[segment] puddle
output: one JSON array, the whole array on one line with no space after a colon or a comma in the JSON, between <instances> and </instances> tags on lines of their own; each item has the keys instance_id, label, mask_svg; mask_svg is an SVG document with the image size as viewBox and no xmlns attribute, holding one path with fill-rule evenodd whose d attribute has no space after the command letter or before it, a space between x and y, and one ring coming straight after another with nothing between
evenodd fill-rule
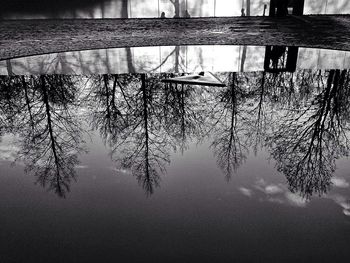
<instances>
[{"instance_id":1,"label":"puddle","mask_svg":"<svg viewBox=\"0 0 350 263\"><path fill-rule=\"evenodd\" d=\"M350 208L349 139L350 120L349 99L350 73L349 52L286 47L220 46L188 46L93 50L19 58L0 62L0 187L1 231L0 261L71 262L111 261L116 255L131 262L152 261L255 262L271 260L293 262L311 258L316 261L339 262L348 256Z\"/></svg>"}]
</instances>

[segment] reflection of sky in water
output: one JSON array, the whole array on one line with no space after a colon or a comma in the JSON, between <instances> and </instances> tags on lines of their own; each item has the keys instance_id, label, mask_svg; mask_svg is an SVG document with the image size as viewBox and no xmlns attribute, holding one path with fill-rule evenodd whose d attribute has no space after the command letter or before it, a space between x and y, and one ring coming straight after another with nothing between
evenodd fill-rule
<instances>
[{"instance_id":1,"label":"reflection of sky in water","mask_svg":"<svg viewBox=\"0 0 350 263\"><path fill-rule=\"evenodd\" d=\"M236 76L236 83L243 90L251 90L237 94L238 109L236 130L243 155L228 169L222 159L227 130L230 126L231 107L224 107L232 102L225 92L225 88L196 88L185 95L184 100L189 104L187 116L204 117L197 120L194 126L188 121L187 143L182 144L176 125L166 129L176 140L176 151L171 141L163 148L168 150L170 163L165 165L166 171L160 175L159 187L155 187L154 194L146 197L144 186L132 169L118 165L117 159L123 161L121 149L111 153L114 144L122 141L105 135L112 131L102 127L107 124L103 104L111 101L106 92L102 76L72 77L79 80L77 92L83 104L73 102L65 104L62 98L71 99L71 93L62 89L49 100L54 120L65 124L69 129L62 131L60 141L68 140L74 132L74 123L84 122L93 123L83 135L88 152L79 154L80 162L72 164L77 176L70 183L70 190L65 199L57 198L48 181L42 188L36 177L23 171L29 160L24 160L22 165L10 166L24 145L36 146L31 140L24 140L24 135L31 136L26 129L28 115L13 115L7 110L13 96L0 99L1 121L19 123L24 132L13 129L1 129L0 156L0 200L2 235L0 252L7 257L20 261L34 259L50 260L52 255L60 254L67 262L110 259L114 251L118 251L118 257L138 261L148 258L159 259L198 259L224 262L228 259L255 261L273 258L279 261L295 262L308 256L318 260L334 260L339 262L348 255L349 231L350 190L349 163L345 154L336 159L336 168L330 179L331 183L330 190L319 197L316 192L308 199L290 191L285 175L277 170L278 164L271 154L274 150L265 145L265 133L277 133L286 118L297 114L284 99L294 102L295 107L305 109L313 105L306 117L314 113L325 95L316 88L310 93L302 93L301 83L327 83L329 71L316 71L304 70L293 73L283 73L277 80L279 84L290 83L288 76L294 75L295 92L291 100L288 93L269 94L279 88L267 89L262 111L264 116L260 132L253 130L257 123L255 118L261 93L258 88L263 72L257 72L233 75L217 73L221 79L227 81ZM167 90L156 84L152 93L156 102L148 108L154 115L169 109L171 119L176 119L176 107L171 107L170 96L168 105L157 105L159 96ZM123 90L128 98L141 98L138 75L118 75L121 84L132 83ZM42 118L40 90L33 93L28 85L28 93L33 104L33 118L39 122L35 130L40 134L46 126L41 123ZM165 127L156 126L159 119L150 116L150 127L157 127L150 139L161 141L169 136L164 131ZM23 92L16 91L17 95L13 109L26 103L22 99ZM130 107L123 103L122 94L118 92L119 109L122 113ZM138 129L126 150L130 150L137 137L144 132ZM266 86L273 80L272 75L266 73ZM198 133L198 126L208 125L209 129ZM318 72L322 72L317 82L310 81ZM346 118L346 108L341 108L341 118ZM111 75L108 84L111 89L115 80ZM130 100L131 105L141 105L139 100ZM332 240L325 249L324 239ZM48 81L55 80L56 76L46 76ZM6 88L2 85L1 94L6 94ZM42 137L44 143L36 149L46 145L46 137ZM16 248L24 246L20 253L16 253ZM45 250L36 250L36 246L44 246ZM333 141L334 149L340 149L337 143ZM33 83L40 81L39 77L34 77ZM121 125L121 120L117 118L113 120ZM26 83L31 83L29 77L25 77ZM122 134L131 134L127 128ZM14 137L11 132L21 134ZM39 167L47 162L40 161ZM31 149L27 149L32 154L36 153ZM218 115L223 117L217 122ZM203 135L209 130L209 136ZM35 119L36 113L41 118ZM65 81L72 80L66 76Z\"/></svg>"},{"instance_id":2,"label":"reflection of sky in water","mask_svg":"<svg viewBox=\"0 0 350 263\"><path fill-rule=\"evenodd\" d=\"M234 258L256 260L267 259L270 255L288 262L310 255L318 259L344 259L334 251L343 250L347 255L348 235L348 216L349 188L339 192L335 186L328 195L321 199L315 198L310 202L306 202L298 196L286 190L283 179L259 159L264 159L264 154L249 159L229 183L225 182L206 147L194 147L183 155L177 154L172 155L172 163L162 181L161 187L150 198L146 198L142 189L138 186L133 177L123 171L110 172L114 164L108 161L108 152L97 149L82 158L82 163L90 166L86 169L78 171L78 178L66 200L61 201L41 188L33 184L33 178L23 175L19 166L10 168L1 166L1 209L11 206L2 212L3 236L11 235L10 245L14 247L25 243L27 248L16 254L7 253L15 258L25 255L29 258L48 258L47 251L58 251L67 260L78 255L82 260L109 259L117 249L119 256L139 260L142 254L157 258L169 259L175 256L194 259L203 257L198 253L208 247L212 249L210 253L212 259L223 261L227 258ZM332 238L332 243L327 245L327 249L311 249L321 247L319 239ZM46 253L30 249L35 245L42 245L45 241ZM98 255L95 249L87 251L85 246L93 246L104 252L104 256ZM259 250L259 255L243 253L247 250ZM56 245L69 243L73 251ZM149 252L152 246L158 247L155 254ZM136 239L147 246L134 245ZM27 238L23 240L21 234L27 234ZM227 242L236 244L226 247ZM298 247L298 255L293 251ZM139 253L130 253L136 249ZM246 244L240 245L243 239Z\"/></svg>"},{"instance_id":3,"label":"reflection of sky in water","mask_svg":"<svg viewBox=\"0 0 350 263\"><path fill-rule=\"evenodd\" d=\"M39 10L28 12L17 13L13 11L4 17L17 18L49 18L53 17L66 18L115 18L126 17L125 13L129 18L156 17L160 16L161 12L165 12L167 17L173 17L175 13L174 5L168 0L126 0L124 6L121 0L110 0L97 3L87 3L84 8L81 4L71 3L66 3L66 8L59 7L61 11L53 10L44 12ZM247 10L247 1L245 0L180 0L180 16L183 16L187 7L191 16L240 16L242 7ZM346 0L305 0L304 14L350 14L350 3ZM263 4L269 4L269 0L250 0L250 13L252 16L263 15ZM45 6L44 10L50 10L50 6Z\"/></svg>"}]
</instances>

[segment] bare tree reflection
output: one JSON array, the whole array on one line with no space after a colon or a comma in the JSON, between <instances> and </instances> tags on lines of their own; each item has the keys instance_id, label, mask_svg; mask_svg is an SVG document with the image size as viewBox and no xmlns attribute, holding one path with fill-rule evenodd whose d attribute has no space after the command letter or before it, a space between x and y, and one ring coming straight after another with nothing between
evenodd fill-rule
<instances>
[{"instance_id":1,"label":"bare tree reflection","mask_svg":"<svg viewBox=\"0 0 350 263\"><path fill-rule=\"evenodd\" d=\"M215 113L215 117L217 120L214 129L213 128L214 139L211 146L217 159L217 164L225 174L227 180L229 180L234 172L243 164L247 157L248 151L248 146L245 127L243 123L244 118L240 113L240 108L243 97L243 92L240 88L238 78L236 73L230 73L230 86L221 92L217 101L220 105L217 107L217 111Z\"/></svg>"},{"instance_id":2,"label":"bare tree reflection","mask_svg":"<svg viewBox=\"0 0 350 263\"><path fill-rule=\"evenodd\" d=\"M265 139L269 132L270 128L273 123L273 116L271 100L271 87L268 86L268 81L269 77L266 72L261 72L261 74L257 73L247 73L246 75L248 78L248 84L251 88L246 91L248 92L245 106L248 113L245 123L248 127L247 128L247 135L250 139L249 140L249 144L253 149L256 156L258 150L264 147L265 143Z\"/></svg>"},{"instance_id":3,"label":"bare tree reflection","mask_svg":"<svg viewBox=\"0 0 350 263\"><path fill-rule=\"evenodd\" d=\"M21 117L22 128L19 132L21 149L18 155L18 159L23 159L26 165L26 171L34 174L37 178L37 182L53 191L60 197L64 197L69 189L70 182L75 179L76 175L74 168L79 163L78 154L83 150L82 143L80 122L72 109L76 99L77 89L72 77L59 75L47 76L43 76L37 77L31 77L27 79L22 79L24 98L26 102L26 108Z\"/></svg>"},{"instance_id":4,"label":"bare tree reflection","mask_svg":"<svg viewBox=\"0 0 350 263\"><path fill-rule=\"evenodd\" d=\"M326 81L322 81L322 86L320 91L312 101L304 106L296 110L286 110L284 115L274 133L269 139L273 157L277 162L277 166L278 170L284 173L288 181L291 191L298 192L304 196L309 197L314 193L323 194L329 189L331 177L336 167L335 162L338 158L349 155L349 141L347 135L349 128L349 111L347 106L349 102L349 74L347 71L331 70L327 76L323 76Z\"/></svg>"},{"instance_id":5,"label":"bare tree reflection","mask_svg":"<svg viewBox=\"0 0 350 263\"><path fill-rule=\"evenodd\" d=\"M93 108L93 127L99 131L106 144L111 148L111 155L117 164L119 168L130 170L148 194L153 194L155 187L159 187L160 175L166 172L166 166L170 161L170 150L176 151L179 147L182 153L186 148L189 141L195 138L201 140L206 133L205 123L210 111L206 100L208 93L196 87L170 85L162 83L161 78L169 76L165 74L160 75L138 74L126 74L124 75L112 75L96 76L92 81L93 90L91 100Z\"/></svg>"},{"instance_id":6,"label":"bare tree reflection","mask_svg":"<svg viewBox=\"0 0 350 263\"><path fill-rule=\"evenodd\" d=\"M94 105L93 124L93 128L99 129L101 135L105 141L111 141L115 142L121 132L128 127L127 115L128 108L131 107L125 94L124 87L120 84L126 79L122 79L116 75L102 75L100 76L95 76L92 80L93 95L92 98L96 105ZM122 99L119 98L120 94L124 94Z\"/></svg>"},{"instance_id":7,"label":"bare tree reflection","mask_svg":"<svg viewBox=\"0 0 350 263\"><path fill-rule=\"evenodd\" d=\"M292 191L308 197L315 193L322 194L328 190L333 173L336 168L336 160L349 154L349 142L348 137L350 118L349 102L350 94L349 87L350 75L348 71L332 70L328 72L320 71L303 70L293 73L284 72L238 73L224 73L219 76L228 84L226 88L212 88L187 85L164 84L161 79L172 77L177 74L134 74L89 76L87 85L89 92L84 103L88 102L92 128L98 131L106 145L110 148L111 158L115 161L117 168L130 170L148 194L152 194L159 185L161 176L170 162L170 153L179 149L182 153L193 143L200 143L208 138L212 139L210 146L220 168L228 180L245 161L251 148L256 153L259 147L267 147L276 163L277 169L284 174ZM17 136L20 148L19 159L24 160L27 172L34 173L40 184L53 190L62 198L69 189L69 185L76 175L74 168L78 162L78 155L83 150L81 134L83 127L79 119L79 89L76 81L82 77L54 75L50 76L16 76L0 77L0 135L8 132Z\"/></svg>"},{"instance_id":8,"label":"bare tree reflection","mask_svg":"<svg viewBox=\"0 0 350 263\"><path fill-rule=\"evenodd\" d=\"M21 112L23 108L23 104L19 99L21 96L22 89L21 88L22 83L21 78L8 76L1 76L0 79L0 134L7 132L13 132L17 124L17 117Z\"/></svg>"},{"instance_id":9,"label":"bare tree reflection","mask_svg":"<svg viewBox=\"0 0 350 263\"><path fill-rule=\"evenodd\" d=\"M111 148L111 155L121 169L130 169L139 182L145 190L148 195L154 193L154 188L159 186L160 173L165 173L165 165L170 162L169 157L169 148L172 145L168 136L166 136L162 122L162 110L163 105L159 103L159 79L148 78L146 74L134 75L112 76L113 84L111 91L109 88L108 81L109 76L104 76L101 78L104 91L96 93L99 97L99 107L102 111L94 115L94 127L99 129L106 142ZM99 85L95 86L99 89Z\"/></svg>"},{"instance_id":10,"label":"bare tree reflection","mask_svg":"<svg viewBox=\"0 0 350 263\"><path fill-rule=\"evenodd\" d=\"M188 143L195 141L200 142L206 135L208 129L208 125L207 121L210 114L210 107L208 99L208 90L202 87L197 87L189 85L165 84L162 94L163 112L164 126L167 134L171 137L174 142L174 145L179 148L182 154L188 147Z\"/></svg>"}]
</instances>

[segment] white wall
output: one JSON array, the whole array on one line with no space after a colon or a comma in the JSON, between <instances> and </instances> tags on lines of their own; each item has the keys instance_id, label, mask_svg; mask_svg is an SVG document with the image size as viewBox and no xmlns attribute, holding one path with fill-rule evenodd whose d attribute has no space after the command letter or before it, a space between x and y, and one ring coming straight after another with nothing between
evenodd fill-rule
<instances>
[{"instance_id":1,"label":"white wall","mask_svg":"<svg viewBox=\"0 0 350 263\"><path fill-rule=\"evenodd\" d=\"M348 0L305 0L305 3L304 14L350 14L350 1Z\"/></svg>"},{"instance_id":2,"label":"white wall","mask_svg":"<svg viewBox=\"0 0 350 263\"><path fill-rule=\"evenodd\" d=\"M180 15L183 16L186 5L192 17L209 17L214 16L214 5L216 2L215 16L240 16L242 7L246 9L247 0L180 0ZM169 0L129 0L128 6L129 8L129 17L134 18L145 18L158 17L161 12L165 12L167 17L173 17L175 13L174 6ZM109 0L97 5L77 10L71 10L59 15L62 18L117 18L121 18L121 0ZM350 0L305 0L305 5L304 14L350 14ZM264 4L269 5L270 0L251 0L251 16L263 15ZM18 14L12 14L6 18L50 18L50 14L46 14L38 12L39 13L30 15Z\"/></svg>"}]
</instances>

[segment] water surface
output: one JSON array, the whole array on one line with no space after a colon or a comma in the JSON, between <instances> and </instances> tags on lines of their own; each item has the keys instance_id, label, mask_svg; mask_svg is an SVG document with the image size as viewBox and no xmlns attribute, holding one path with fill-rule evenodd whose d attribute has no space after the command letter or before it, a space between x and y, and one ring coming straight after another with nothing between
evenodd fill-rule
<instances>
[{"instance_id":1,"label":"water surface","mask_svg":"<svg viewBox=\"0 0 350 263\"><path fill-rule=\"evenodd\" d=\"M272 60L279 62L275 66L291 72L297 69L350 69L350 52L344 51L295 47L236 46L224 45L220 46L206 45L199 46L169 46L101 49L76 51L25 57L0 61L0 75L30 75L53 74L80 75L103 74L144 73L190 73L203 71L220 72L250 72L272 70Z\"/></svg>"},{"instance_id":2,"label":"water surface","mask_svg":"<svg viewBox=\"0 0 350 263\"><path fill-rule=\"evenodd\" d=\"M178 73L138 73L130 74L1 76L0 81L0 186L0 243L0 262L34 261L39 262L113 262L117 260L137 262L152 261L254 262L269 261L306 262L343 262L348 256L350 221L349 128L349 71L345 69L324 70L301 69L294 72L272 71L214 73L227 87L211 87L165 83L165 79L183 75Z\"/></svg>"}]
</instances>

